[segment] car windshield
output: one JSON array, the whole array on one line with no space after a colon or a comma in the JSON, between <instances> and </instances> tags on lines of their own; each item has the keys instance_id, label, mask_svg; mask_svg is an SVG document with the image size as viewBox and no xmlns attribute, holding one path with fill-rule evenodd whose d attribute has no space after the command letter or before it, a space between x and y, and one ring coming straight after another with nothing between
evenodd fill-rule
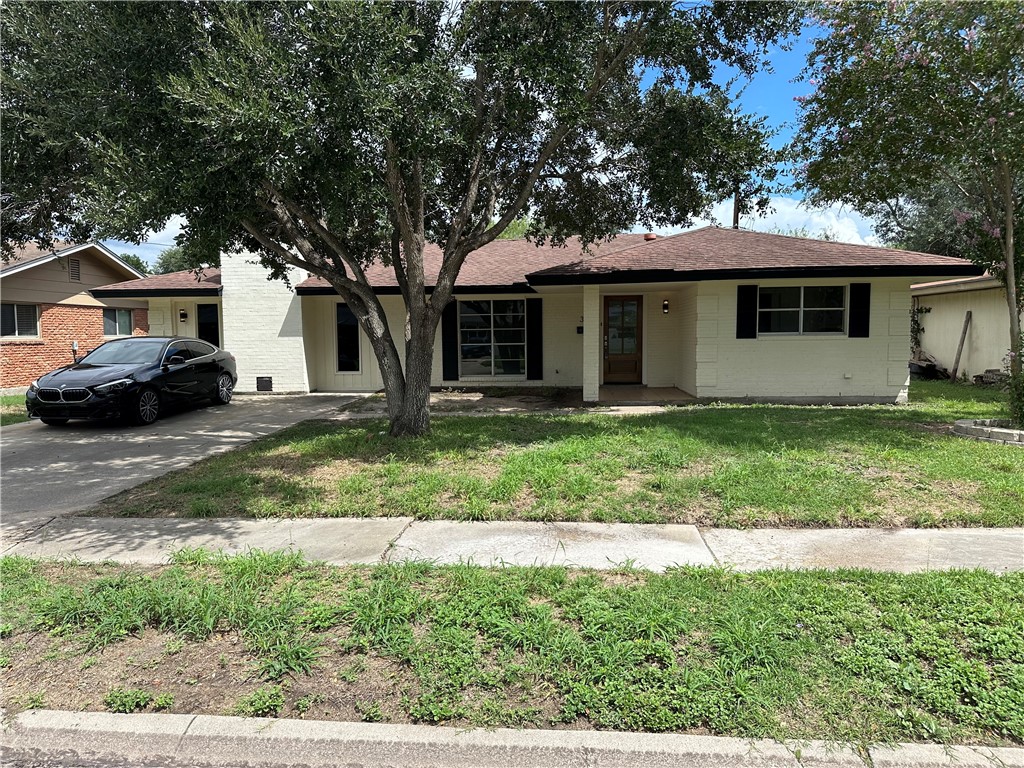
<instances>
[{"instance_id":1,"label":"car windshield","mask_svg":"<svg viewBox=\"0 0 1024 768\"><path fill-rule=\"evenodd\" d=\"M127 364L145 364L158 362L165 340L142 338L116 340L104 344L91 352L82 359L79 363L96 365Z\"/></svg>"}]
</instances>

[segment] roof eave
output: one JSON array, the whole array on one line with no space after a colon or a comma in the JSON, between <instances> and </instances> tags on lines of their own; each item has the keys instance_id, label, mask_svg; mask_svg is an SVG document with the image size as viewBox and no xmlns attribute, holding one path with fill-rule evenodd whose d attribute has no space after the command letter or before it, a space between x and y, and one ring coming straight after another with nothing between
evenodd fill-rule
<instances>
[{"instance_id":1,"label":"roof eave","mask_svg":"<svg viewBox=\"0 0 1024 768\"><path fill-rule=\"evenodd\" d=\"M509 285L485 285L455 286L454 295L480 294L537 293L532 287L524 282L520 282ZM321 286L317 285L305 286L296 286L296 294L300 296L338 296L336 290L330 286ZM396 286L382 286L373 288L375 295L401 295L401 290ZM429 295L433 290L433 286L426 286L425 290Z\"/></svg>"},{"instance_id":2,"label":"roof eave","mask_svg":"<svg viewBox=\"0 0 1024 768\"><path fill-rule=\"evenodd\" d=\"M94 289L89 292L95 298L117 298L140 299L176 297L219 297L222 293L222 287L216 287L179 289L166 288L158 289Z\"/></svg>"},{"instance_id":3,"label":"roof eave","mask_svg":"<svg viewBox=\"0 0 1024 768\"><path fill-rule=\"evenodd\" d=\"M616 284L759 279L776 279L814 277L907 277L911 278L969 276L980 274L981 269L973 264L946 264L933 266L907 265L791 267L696 270L623 270L576 275L535 273L526 276L532 286Z\"/></svg>"}]
</instances>

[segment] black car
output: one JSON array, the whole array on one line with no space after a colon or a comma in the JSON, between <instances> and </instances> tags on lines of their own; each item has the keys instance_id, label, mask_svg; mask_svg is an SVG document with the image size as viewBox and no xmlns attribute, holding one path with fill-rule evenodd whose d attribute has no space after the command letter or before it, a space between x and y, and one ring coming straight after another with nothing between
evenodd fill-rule
<instances>
[{"instance_id":1,"label":"black car","mask_svg":"<svg viewBox=\"0 0 1024 768\"><path fill-rule=\"evenodd\" d=\"M125 418L137 424L150 424L157 420L165 406L181 403L209 402L226 405L230 400L237 380L235 358L229 353L199 339L178 337L133 337L110 341L98 347L71 365L44 375L30 385L26 397L28 416L49 425L64 425L70 419Z\"/></svg>"}]
</instances>

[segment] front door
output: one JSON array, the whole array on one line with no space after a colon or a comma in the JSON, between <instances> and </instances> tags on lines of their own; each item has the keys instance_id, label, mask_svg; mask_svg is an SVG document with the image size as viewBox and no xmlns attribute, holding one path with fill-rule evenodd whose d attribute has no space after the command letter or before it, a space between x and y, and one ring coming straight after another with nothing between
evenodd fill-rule
<instances>
[{"instance_id":1,"label":"front door","mask_svg":"<svg viewBox=\"0 0 1024 768\"><path fill-rule=\"evenodd\" d=\"M604 383L625 383L638 384L642 382L642 296L606 296L604 306Z\"/></svg>"},{"instance_id":2,"label":"front door","mask_svg":"<svg viewBox=\"0 0 1024 768\"><path fill-rule=\"evenodd\" d=\"M197 319L195 336L198 338L216 346L221 346L219 318L219 308L217 304L208 303L210 304L198 303L196 306L196 311Z\"/></svg>"}]
</instances>

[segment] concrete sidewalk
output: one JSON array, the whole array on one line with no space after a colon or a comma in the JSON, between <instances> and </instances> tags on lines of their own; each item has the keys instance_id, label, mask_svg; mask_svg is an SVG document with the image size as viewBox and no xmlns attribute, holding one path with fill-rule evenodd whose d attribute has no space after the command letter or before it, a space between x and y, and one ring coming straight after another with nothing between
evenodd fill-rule
<instances>
[{"instance_id":1,"label":"concrete sidewalk","mask_svg":"<svg viewBox=\"0 0 1024 768\"><path fill-rule=\"evenodd\" d=\"M55 517L1 552L31 557L152 564L166 563L171 553L186 547L237 553L252 549L299 551L309 559L341 564L426 560L441 563L469 562L480 565L557 565L607 569L626 565L658 572L677 565L720 565L744 571L778 568L857 568L901 572L977 567L999 573L1024 571L1024 529L700 529L691 525L632 525L626 524L418 521L406 517L359 519L249 519L105 518Z\"/></svg>"},{"instance_id":2,"label":"concrete sidewalk","mask_svg":"<svg viewBox=\"0 0 1024 768\"><path fill-rule=\"evenodd\" d=\"M579 768L601 766L631 768L887 768L1024 768L1024 749L913 744L869 748L859 753L848 745L817 741L795 743L693 735L559 730L464 730L445 727L160 714L73 713L40 710L21 713L2 736L4 766L72 765L107 766L242 766L266 768L294 765L321 768L340 766L426 768Z\"/></svg>"}]
</instances>

